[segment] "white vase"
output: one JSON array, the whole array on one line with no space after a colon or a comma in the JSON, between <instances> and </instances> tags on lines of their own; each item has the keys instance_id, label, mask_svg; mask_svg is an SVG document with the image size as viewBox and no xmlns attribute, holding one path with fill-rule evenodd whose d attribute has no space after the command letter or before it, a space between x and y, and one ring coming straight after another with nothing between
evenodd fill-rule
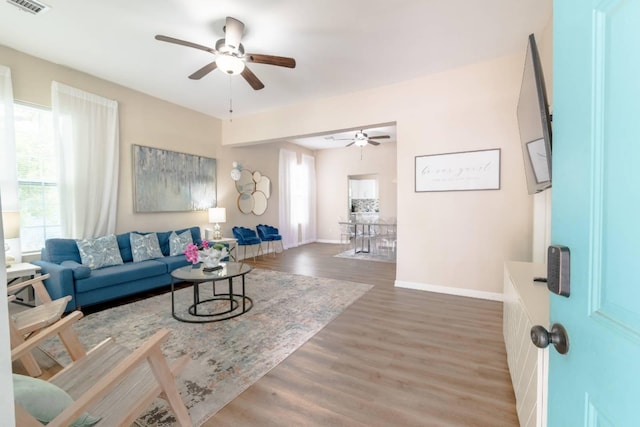
<instances>
[{"instance_id":1,"label":"white vase","mask_svg":"<svg viewBox=\"0 0 640 427\"><path fill-rule=\"evenodd\" d=\"M218 266L221 259L227 257L228 253L226 249L218 250L210 248L208 249L204 249L198 252L198 261L203 263L205 268L213 268Z\"/></svg>"}]
</instances>

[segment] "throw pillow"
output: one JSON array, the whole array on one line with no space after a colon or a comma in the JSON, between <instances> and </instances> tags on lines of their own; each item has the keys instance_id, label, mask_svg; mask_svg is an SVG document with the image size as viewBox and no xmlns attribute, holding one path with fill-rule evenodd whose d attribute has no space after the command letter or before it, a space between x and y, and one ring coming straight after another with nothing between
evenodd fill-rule
<instances>
[{"instance_id":1,"label":"throw pillow","mask_svg":"<svg viewBox=\"0 0 640 427\"><path fill-rule=\"evenodd\" d=\"M187 230L182 233L178 235L175 231L172 231L169 238L170 250L170 256L179 255L184 254L184 251L187 245L193 243L191 232L190 230Z\"/></svg>"},{"instance_id":2,"label":"throw pillow","mask_svg":"<svg viewBox=\"0 0 640 427\"><path fill-rule=\"evenodd\" d=\"M162 258L163 255L160 249L158 238L155 232L143 235L131 232L130 235L131 246L133 258L133 262L138 262L150 259L158 258Z\"/></svg>"},{"instance_id":3,"label":"throw pillow","mask_svg":"<svg viewBox=\"0 0 640 427\"><path fill-rule=\"evenodd\" d=\"M96 269L102 267L123 264L115 235L111 234L103 237L82 239L76 241L81 258L82 264L87 266L92 269Z\"/></svg>"},{"instance_id":4,"label":"throw pillow","mask_svg":"<svg viewBox=\"0 0 640 427\"><path fill-rule=\"evenodd\" d=\"M73 403L73 399L63 390L51 383L39 379L17 374L13 374L13 380L14 396L15 402L19 405L32 416L42 423L47 424ZM85 412L70 425L76 427L93 426L102 418L93 416Z\"/></svg>"}]
</instances>

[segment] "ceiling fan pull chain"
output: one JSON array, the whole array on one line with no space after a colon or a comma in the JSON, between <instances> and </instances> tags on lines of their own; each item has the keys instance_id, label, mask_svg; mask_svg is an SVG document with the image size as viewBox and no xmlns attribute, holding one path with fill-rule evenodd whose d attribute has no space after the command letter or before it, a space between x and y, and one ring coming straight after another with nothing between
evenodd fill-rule
<instances>
[{"instance_id":1,"label":"ceiling fan pull chain","mask_svg":"<svg viewBox=\"0 0 640 427\"><path fill-rule=\"evenodd\" d=\"M233 112L232 103L232 83L231 76L229 76L229 81L230 95L229 104L230 122L232 122L232 116Z\"/></svg>"}]
</instances>

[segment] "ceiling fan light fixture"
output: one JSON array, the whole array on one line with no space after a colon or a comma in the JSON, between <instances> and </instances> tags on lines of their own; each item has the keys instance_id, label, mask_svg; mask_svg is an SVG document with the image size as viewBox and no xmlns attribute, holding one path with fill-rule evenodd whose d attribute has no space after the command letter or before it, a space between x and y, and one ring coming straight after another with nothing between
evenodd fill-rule
<instances>
[{"instance_id":1,"label":"ceiling fan light fixture","mask_svg":"<svg viewBox=\"0 0 640 427\"><path fill-rule=\"evenodd\" d=\"M239 58L230 55L220 54L216 59L216 64L218 69L227 74L231 75L235 75L239 74L244 70L245 66L245 62Z\"/></svg>"},{"instance_id":2,"label":"ceiling fan light fixture","mask_svg":"<svg viewBox=\"0 0 640 427\"><path fill-rule=\"evenodd\" d=\"M364 147L368 144L367 139L357 138L355 141L355 145L359 147Z\"/></svg>"}]
</instances>

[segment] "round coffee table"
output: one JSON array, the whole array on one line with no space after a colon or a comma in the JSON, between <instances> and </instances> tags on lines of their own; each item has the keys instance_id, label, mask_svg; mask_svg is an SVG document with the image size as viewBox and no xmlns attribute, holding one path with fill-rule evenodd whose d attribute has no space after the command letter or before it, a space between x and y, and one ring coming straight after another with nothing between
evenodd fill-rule
<instances>
[{"instance_id":1,"label":"round coffee table","mask_svg":"<svg viewBox=\"0 0 640 427\"><path fill-rule=\"evenodd\" d=\"M252 270L250 265L240 262L222 262L219 269L211 272L203 270L203 265L199 264L182 267L171 272L172 281L171 286L171 302L172 316L177 320L190 323L203 323L214 322L231 319L247 312L254 306L251 298L245 295L245 275ZM193 304L188 307L188 314L195 318L189 318L176 314L175 307L175 281L192 283L193 289ZM200 299L200 283L212 282L212 298ZM228 279L228 293L216 293L215 282ZM242 287L241 293L233 293L233 281L234 277L241 277ZM204 304L222 304L224 308L214 311L205 311ZM200 306L201 312L197 313Z\"/></svg>"}]
</instances>

